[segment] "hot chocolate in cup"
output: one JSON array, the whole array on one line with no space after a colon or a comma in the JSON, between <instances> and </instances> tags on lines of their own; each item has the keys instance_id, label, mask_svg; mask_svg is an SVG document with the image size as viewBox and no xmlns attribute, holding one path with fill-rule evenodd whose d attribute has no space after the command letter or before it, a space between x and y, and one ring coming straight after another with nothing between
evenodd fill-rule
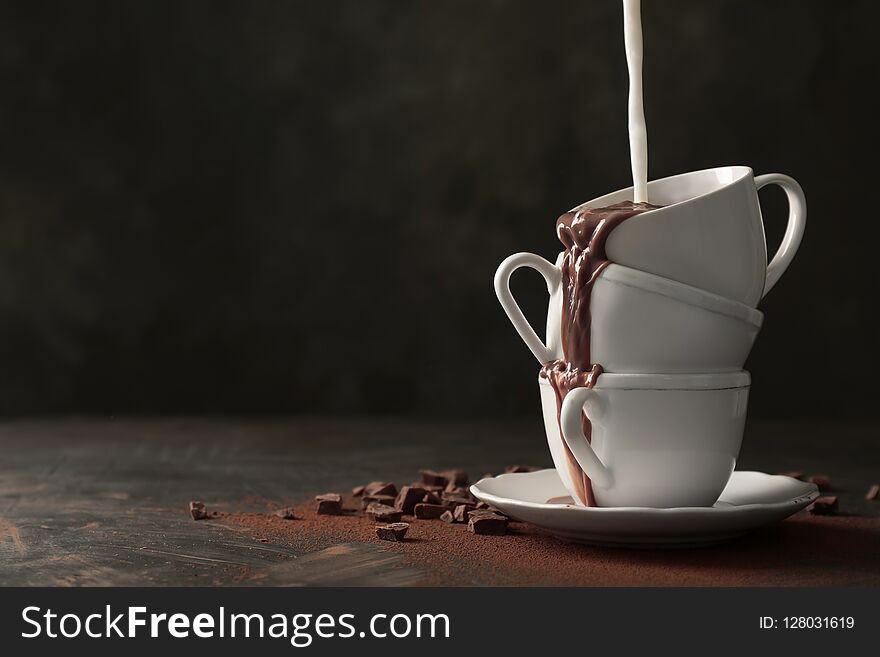
<instances>
[{"instance_id":1,"label":"hot chocolate in cup","mask_svg":"<svg viewBox=\"0 0 880 657\"><path fill-rule=\"evenodd\" d=\"M716 502L733 472L740 449L746 415L750 377L746 371L720 374L682 375L606 374L599 375L594 388L575 388L566 395L558 420L556 392L546 379L539 380L547 439L555 466L566 488L578 504L585 506L583 472L588 476L594 505L601 507L637 506L661 508L710 506ZM586 423L592 436L588 442L583 430Z\"/></svg>"},{"instance_id":2,"label":"hot chocolate in cup","mask_svg":"<svg viewBox=\"0 0 880 657\"><path fill-rule=\"evenodd\" d=\"M801 187L794 179L782 174L773 173L755 177L751 168L743 166L725 166L682 174L648 182L647 192L650 203L664 207L632 217L615 228L608 237L605 248L610 261L700 288L741 303L754 307L776 283L794 258L804 232L806 216L806 201ZM770 183L778 185L786 192L789 205L788 223L781 245L768 267L764 225L757 191ZM633 199L633 188L629 187L588 201L574 209L604 207Z\"/></svg>"},{"instance_id":3,"label":"hot chocolate in cup","mask_svg":"<svg viewBox=\"0 0 880 657\"><path fill-rule=\"evenodd\" d=\"M592 362L600 363L605 371L619 373L708 373L741 370L762 324L763 314L754 308L681 283L616 264L610 264L597 276L589 302L591 319L590 350ZM518 333L542 365L563 358L560 335L560 320L562 312L561 272L559 267L534 254L513 254L500 265L495 278L496 294ZM509 279L513 271L522 266L536 269L545 277L550 295L547 326L547 343L542 342L526 319L510 292Z\"/></svg>"}]
</instances>

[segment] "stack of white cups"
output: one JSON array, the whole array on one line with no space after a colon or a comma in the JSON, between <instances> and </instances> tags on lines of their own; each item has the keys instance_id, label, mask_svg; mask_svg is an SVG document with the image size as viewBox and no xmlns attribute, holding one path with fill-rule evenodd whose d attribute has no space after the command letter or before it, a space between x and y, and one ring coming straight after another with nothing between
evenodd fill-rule
<instances>
[{"instance_id":1,"label":"stack of white cups","mask_svg":"<svg viewBox=\"0 0 880 657\"><path fill-rule=\"evenodd\" d=\"M547 438L557 472L577 503L588 504L574 483L581 470L589 477L597 506L685 507L714 505L734 470L742 439L751 376L742 369L764 318L756 306L789 266L802 239L807 208L801 187L792 178L777 173L754 177L751 168L736 166L688 173L648 183L649 202L665 207L624 220L609 236L605 248L610 262L596 281L591 296L591 360L604 369L594 388L578 388L569 392L559 410L555 392L546 378L539 380ZM500 303L522 338L542 365L563 358L560 333L562 299L560 259L555 264L528 252L508 257L496 271L495 287ZM510 293L509 280L512 272L523 266L535 269L545 278L550 296L546 343L539 338ZM768 184L780 185L789 199L789 218L783 241L768 267L764 228L757 191ZM632 199L632 187L588 201L580 207L600 208ZM588 418L592 428L590 440L583 433L582 414Z\"/></svg>"}]
</instances>

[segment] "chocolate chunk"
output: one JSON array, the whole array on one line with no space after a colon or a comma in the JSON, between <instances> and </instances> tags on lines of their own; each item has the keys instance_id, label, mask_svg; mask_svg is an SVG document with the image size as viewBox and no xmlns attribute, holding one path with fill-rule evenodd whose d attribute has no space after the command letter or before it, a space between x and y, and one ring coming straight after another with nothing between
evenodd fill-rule
<instances>
[{"instance_id":1,"label":"chocolate chunk","mask_svg":"<svg viewBox=\"0 0 880 657\"><path fill-rule=\"evenodd\" d=\"M456 496L457 497L445 498L441 502L448 508L454 509L456 507L460 505L474 505L474 501L470 499Z\"/></svg>"},{"instance_id":2,"label":"chocolate chunk","mask_svg":"<svg viewBox=\"0 0 880 657\"><path fill-rule=\"evenodd\" d=\"M453 512L447 509L440 517L441 520L450 524L456 522Z\"/></svg>"},{"instance_id":3,"label":"chocolate chunk","mask_svg":"<svg viewBox=\"0 0 880 657\"><path fill-rule=\"evenodd\" d=\"M467 515L468 520L478 517L503 517L508 523L515 521L493 506L486 509L478 509L468 510Z\"/></svg>"},{"instance_id":4,"label":"chocolate chunk","mask_svg":"<svg viewBox=\"0 0 880 657\"><path fill-rule=\"evenodd\" d=\"M319 500L317 505L316 512L319 515L340 515L342 510L339 502L328 500Z\"/></svg>"},{"instance_id":5,"label":"chocolate chunk","mask_svg":"<svg viewBox=\"0 0 880 657\"><path fill-rule=\"evenodd\" d=\"M202 520L208 518L208 513L206 507L204 503L200 501L191 501L189 504L189 510L191 515L194 520Z\"/></svg>"},{"instance_id":6,"label":"chocolate chunk","mask_svg":"<svg viewBox=\"0 0 880 657\"><path fill-rule=\"evenodd\" d=\"M342 500L341 495L333 493L315 496L317 503L317 515L340 515L342 508Z\"/></svg>"},{"instance_id":7,"label":"chocolate chunk","mask_svg":"<svg viewBox=\"0 0 880 657\"><path fill-rule=\"evenodd\" d=\"M866 500L872 501L880 499L880 484L873 484L869 489L865 497Z\"/></svg>"},{"instance_id":8,"label":"chocolate chunk","mask_svg":"<svg viewBox=\"0 0 880 657\"><path fill-rule=\"evenodd\" d=\"M809 512L815 515L830 515L836 512L838 505L838 501L836 496L824 496L816 499L808 508Z\"/></svg>"},{"instance_id":9,"label":"chocolate chunk","mask_svg":"<svg viewBox=\"0 0 880 657\"><path fill-rule=\"evenodd\" d=\"M475 502L474 498L469 494L459 494L447 492L444 491L441 495L442 501L448 505L469 504L474 504Z\"/></svg>"},{"instance_id":10,"label":"chocolate chunk","mask_svg":"<svg viewBox=\"0 0 880 657\"><path fill-rule=\"evenodd\" d=\"M417 503L414 507L414 514L416 518L423 519L436 519L440 518L443 512L447 510L445 506L435 504Z\"/></svg>"},{"instance_id":11,"label":"chocolate chunk","mask_svg":"<svg viewBox=\"0 0 880 657\"><path fill-rule=\"evenodd\" d=\"M468 531L478 535L502 535L506 534L507 528L507 518L498 514L488 513L483 514L479 513L475 515L471 512L468 524Z\"/></svg>"},{"instance_id":12,"label":"chocolate chunk","mask_svg":"<svg viewBox=\"0 0 880 657\"><path fill-rule=\"evenodd\" d=\"M510 465L505 468L504 473L524 473L537 471L541 469L541 468L533 466L521 465Z\"/></svg>"},{"instance_id":13,"label":"chocolate chunk","mask_svg":"<svg viewBox=\"0 0 880 657\"><path fill-rule=\"evenodd\" d=\"M427 492L424 488L415 486L403 486L400 491L395 501L394 506L405 514L411 515L416 504L418 504Z\"/></svg>"},{"instance_id":14,"label":"chocolate chunk","mask_svg":"<svg viewBox=\"0 0 880 657\"><path fill-rule=\"evenodd\" d=\"M364 494L366 486L360 485L362 486L357 486L352 489L352 495L356 497L362 496Z\"/></svg>"},{"instance_id":15,"label":"chocolate chunk","mask_svg":"<svg viewBox=\"0 0 880 657\"><path fill-rule=\"evenodd\" d=\"M444 487L450 482L444 474L430 470L420 470L421 484L428 486L435 486Z\"/></svg>"},{"instance_id":16,"label":"chocolate chunk","mask_svg":"<svg viewBox=\"0 0 880 657\"><path fill-rule=\"evenodd\" d=\"M469 480L467 473L463 470L459 469L448 469L450 470L445 470L440 473L442 475L448 480L446 481L457 486L468 486Z\"/></svg>"},{"instance_id":17,"label":"chocolate chunk","mask_svg":"<svg viewBox=\"0 0 880 657\"><path fill-rule=\"evenodd\" d=\"M296 516L293 507L286 507L281 509L274 511L274 515L280 518L287 520L291 520L296 519Z\"/></svg>"},{"instance_id":18,"label":"chocolate chunk","mask_svg":"<svg viewBox=\"0 0 880 657\"><path fill-rule=\"evenodd\" d=\"M447 496L470 497L470 493L468 488L451 484L443 490L442 495Z\"/></svg>"},{"instance_id":19,"label":"chocolate chunk","mask_svg":"<svg viewBox=\"0 0 880 657\"><path fill-rule=\"evenodd\" d=\"M430 491L425 494L421 501L422 503L431 504L441 504L442 502L440 497L435 493Z\"/></svg>"},{"instance_id":20,"label":"chocolate chunk","mask_svg":"<svg viewBox=\"0 0 880 657\"><path fill-rule=\"evenodd\" d=\"M478 509L490 509L490 505L482 501L478 501L476 505L477 510Z\"/></svg>"},{"instance_id":21,"label":"chocolate chunk","mask_svg":"<svg viewBox=\"0 0 880 657\"><path fill-rule=\"evenodd\" d=\"M387 483L387 484L377 489L370 492L372 496L384 495L396 497L398 490L394 483Z\"/></svg>"},{"instance_id":22,"label":"chocolate chunk","mask_svg":"<svg viewBox=\"0 0 880 657\"><path fill-rule=\"evenodd\" d=\"M475 506L468 504L460 504L455 507L453 514L454 522L459 523L464 523L468 522L468 515L470 511L475 511Z\"/></svg>"},{"instance_id":23,"label":"chocolate chunk","mask_svg":"<svg viewBox=\"0 0 880 657\"><path fill-rule=\"evenodd\" d=\"M397 487L392 482L386 482L374 481L366 485L364 489L364 495L376 496L377 495L387 495L396 496L398 492Z\"/></svg>"},{"instance_id":24,"label":"chocolate chunk","mask_svg":"<svg viewBox=\"0 0 880 657\"><path fill-rule=\"evenodd\" d=\"M372 517L376 521L387 522L396 522L400 521L402 515L401 511L389 505L376 503L371 503L366 510L366 514Z\"/></svg>"},{"instance_id":25,"label":"chocolate chunk","mask_svg":"<svg viewBox=\"0 0 880 657\"><path fill-rule=\"evenodd\" d=\"M831 482L830 478L826 475L822 474L814 474L807 477L806 482L812 483L816 485L820 491L826 491L831 490Z\"/></svg>"},{"instance_id":26,"label":"chocolate chunk","mask_svg":"<svg viewBox=\"0 0 880 657\"><path fill-rule=\"evenodd\" d=\"M387 484L389 482L377 481L372 481L364 486L364 494L371 494L373 490L379 489Z\"/></svg>"},{"instance_id":27,"label":"chocolate chunk","mask_svg":"<svg viewBox=\"0 0 880 657\"><path fill-rule=\"evenodd\" d=\"M799 480L804 481L804 473L801 471L787 471L777 473L782 476L787 476Z\"/></svg>"},{"instance_id":28,"label":"chocolate chunk","mask_svg":"<svg viewBox=\"0 0 880 657\"><path fill-rule=\"evenodd\" d=\"M378 538L389 541L398 542L403 541L409 526L408 523L400 522L396 522L386 525L380 525L376 527L376 534Z\"/></svg>"},{"instance_id":29,"label":"chocolate chunk","mask_svg":"<svg viewBox=\"0 0 880 657\"><path fill-rule=\"evenodd\" d=\"M361 499L361 505L362 509L366 509L370 504L374 503L385 504L391 506L395 504L396 497L389 495L365 495Z\"/></svg>"}]
</instances>

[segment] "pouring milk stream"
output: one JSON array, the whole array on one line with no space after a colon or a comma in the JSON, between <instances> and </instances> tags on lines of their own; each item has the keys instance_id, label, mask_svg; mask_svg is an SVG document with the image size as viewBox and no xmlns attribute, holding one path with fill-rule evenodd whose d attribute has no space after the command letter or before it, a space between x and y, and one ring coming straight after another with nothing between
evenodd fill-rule
<instances>
[{"instance_id":1,"label":"pouring milk stream","mask_svg":"<svg viewBox=\"0 0 880 657\"><path fill-rule=\"evenodd\" d=\"M628 115L628 128L630 144L630 154L634 191L633 201L637 203L648 202L647 185L647 133L644 112L642 80L643 43L640 10L640 0L623 0L624 28L624 39L629 78Z\"/></svg>"}]
</instances>

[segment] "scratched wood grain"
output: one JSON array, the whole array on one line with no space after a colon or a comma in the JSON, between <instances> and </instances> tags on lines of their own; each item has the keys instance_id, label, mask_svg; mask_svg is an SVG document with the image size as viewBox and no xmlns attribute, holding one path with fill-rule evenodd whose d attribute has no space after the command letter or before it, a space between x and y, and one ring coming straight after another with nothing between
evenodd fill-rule
<instances>
[{"instance_id":1,"label":"scratched wood grain","mask_svg":"<svg viewBox=\"0 0 880 657\"><path fill-rule=\"evenodd\" d=\"M308 554L280 545L261 543L248 532L221 522L192 522L185 510L189 499L204 499L213 510L265 511L268 503L290 503L325 490L346 490L354 484L378 478L411 481L420 467L463 467L475 475L498 470L511 463L550 464L539 420L446 422L406 420L356 421L329 420L249 421L221 420L104 420L75 418L0 422L0 585L103 586L126 585L409 585L421 583L425 575L417 567L402 564L396 554L365 543L341 543ZM740 467L776 471L797 469L831 474L837 493L849 507L866 514L878 514L880 504L862 501L866 482L880 479L880 460L875 427L750 422Z\"/></svg>"}]
</instances>

